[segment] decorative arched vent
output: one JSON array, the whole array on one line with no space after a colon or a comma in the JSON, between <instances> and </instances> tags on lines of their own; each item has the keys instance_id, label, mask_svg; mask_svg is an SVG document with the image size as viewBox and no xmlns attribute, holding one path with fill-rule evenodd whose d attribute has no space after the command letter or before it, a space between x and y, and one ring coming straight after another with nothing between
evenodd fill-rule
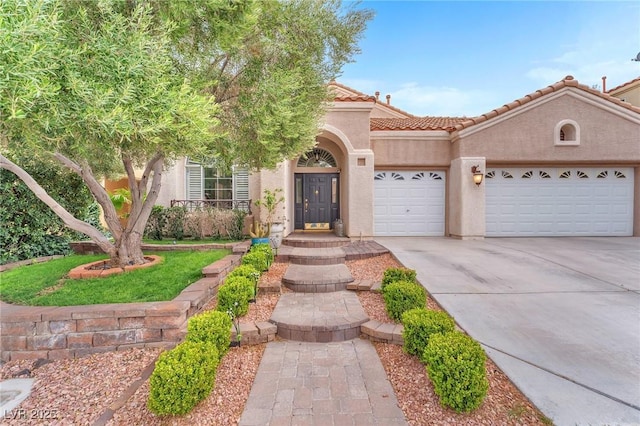
<instances>
[{"instance_id":1,"label":"decorative arched vent","mask_svg":"<svg viewBox=\"0 0 640 426\"><path fill-rule=\"evenodd\" d=\"M566 119L561 121L556 124L554 132L554 144L562 146L575 146L580 145L580 129L578 125L575 121Z\"/></svg>"},{"instance_id":2,"label":"decorative arched vent","mask_svg":"<svg viewBox=\"0 0 640 426\"><path fill-rule=\"evenodd\" d=\"M317 147L302 155L299 159L297 163L297 167L310 167L333 168L337 167L337 163L335 159L332 154L328 151L321 148Z\"/></svg>"}]
</instances>

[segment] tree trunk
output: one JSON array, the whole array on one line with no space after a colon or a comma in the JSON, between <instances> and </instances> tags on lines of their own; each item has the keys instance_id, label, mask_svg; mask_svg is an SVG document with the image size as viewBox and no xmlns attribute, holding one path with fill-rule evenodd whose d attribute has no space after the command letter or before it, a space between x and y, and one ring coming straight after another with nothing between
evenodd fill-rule
<instances>
[{"instance_id":1,"label":"tree trunk","mask_svg":"<svg viewBox=\"0 0 640 426\"><path fill-rule=\"evenodd\" d=\"M138 264L146 263L141 247L142 241L141 235L137 233L131 233L126 231L122 233L120 240L115 242L115 252L113 256L111 256L111 264L114 266L121 267Z\"/></svg>"}]
</instances>

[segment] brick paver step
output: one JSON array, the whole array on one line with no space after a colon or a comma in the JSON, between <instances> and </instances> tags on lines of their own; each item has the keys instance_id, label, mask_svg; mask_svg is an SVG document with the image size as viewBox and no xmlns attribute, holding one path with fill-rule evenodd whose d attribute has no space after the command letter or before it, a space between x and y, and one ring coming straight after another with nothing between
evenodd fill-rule
<instances>
[{"instance_id":1,"label":"brick paver step","mask_svg":"<svg viewBox=\"0 0 640 426\"><path fill-rule=\"evenodd\" d=\"M331 233L313 233L309 234L305 233L293 233L284 238L283 242L283 246L314 248L339 247L349 244L351 240L346 237L338 237Z\"/></svg>"},{"instance_id":2,"label":"brick paver step","mask_svg":"<svg viewBox=\"0 0 640 426\"><path fill-rule=\"evenodd\" d=\"M281 296L270 319L271 322L277 324L277 335L283 339L311 342L331 342L342 341L357 338L360 334L360 325L370 321L356 294L346 291L327 293L286 293Z\"/></svg>"},{"instance_id":3,"label":"brick paver step","mask_svg":"<svg viewBox=\"0 0 640 426\"><path fill-rule=\"evenodd\" d=\"M321 293L346 290L348 284L354 281L348 268L345 264L325 265L310 265L290 264L285 273L282 282L287 288L297 292Z\"/></svg>"},{"instance_id":4,"label":"brick paver step","mask_svg":"<svg viewBox=\"0 0 640 426\"><path fill-rule=\"evenodd\" d=\"M295 247L289 253L289 262L294 264L311 265L332 265L344 263L346 256L344 250L341 248L336 247L324 248L305 248Z\"/></svg>"}]
</instances>

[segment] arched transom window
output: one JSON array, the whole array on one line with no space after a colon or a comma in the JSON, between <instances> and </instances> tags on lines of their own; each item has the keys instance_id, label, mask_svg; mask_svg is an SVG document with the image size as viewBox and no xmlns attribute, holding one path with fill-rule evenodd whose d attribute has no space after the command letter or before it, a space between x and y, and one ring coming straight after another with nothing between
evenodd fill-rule
<instances>
[{"instance_id":1,"label":"arched transom window","mask_svg":"<svg viewBox=\"0 0 640 426\"><path fill-rule=\"evenodd\" d=\"M319 147L315 147L315 148L302 155L299 159L297 163L297 167L312 167L333 168L337 167L336 161L332 154L328 151Z\"/></svg>"}]
</instances>

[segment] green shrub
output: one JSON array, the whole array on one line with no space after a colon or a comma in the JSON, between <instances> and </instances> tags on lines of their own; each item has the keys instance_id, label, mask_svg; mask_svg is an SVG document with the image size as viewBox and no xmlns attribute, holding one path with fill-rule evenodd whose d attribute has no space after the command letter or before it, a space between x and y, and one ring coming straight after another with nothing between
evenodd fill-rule
<instances>
[{"instance_id":1,"label":"green shrub","mask_svg":"<svg viewBox=\"0 0 640 426\"><path fill-rule=\"evenodd\" d=\"M165 232L165 228L167 224L167 210L162 206L158 205L154 205L151 213L147 222L144 232L145 237L150 238L156 240L162 240L164 236Z\"/></svg>"},{"instance_id":2,"label":"green shrub","mask_svg":"<svg viewBox=\"0 0 640 426\"><path fill-rule=\"evenodd\" d=\"M486 356L479 343L475 341L470 337L460 332L452 332L444 334L436 334L431 337L422 357L423 362L427 364L427 371L442 405L448 406L458 412L466 412L471 411L479 407L485 398L488 388L485 366Z\"/></svg>"},{"instance_id":3,"label":"green shrub","mask_svg":"<svg viewBox=\"0 0 640 426\"><path fill-rule=\"evenodd\" d=\"M274 262L275 258L271 245L266 243L261 243L257 244L251 246L250 252L263 252L267 260L267 268Z\"/></svg>"},{"instance_id":4,"label":"green shrub","mask_svg":"<svg viewBox=\"0 0 640 426\"><path fill-rule=\"evenodd\" d=\"M445 312L428 310L424 308L415 308L406 311L402 315L404 349L407 353L420 357L423 353L431 336L437 333L445 333L455 331L455 321Z\"/></svg>"},{"instance_id":5,"label":"green shrub","mask_svg":"<svg viewBox=\"0 0 640 426\"><path fill-rule=\"evenodd\" d=\"M244 265L251 265L260 272L268 270L268 261L265 253L259 249L255 251L251 251L244 255L241 262Z\"/></svg>"},{"instance_id":6,"label":"green shrub","mask_svg":"<svg viewBox=\"0 0 640 426\"><path fill-rule=\"evenodd\" d=\"M253 265L249 264L245 264L237 267L228 274L228 278L236 276L240 276L248 278L253 281L258 278L261 274Z\"/></svg>"},{"instance_id":7,"label":"green shrub","mask_svg":"<svg viewBox=\"0 0 640 426\"><path fill-rule=\"evenodd\" d=\"M230 342L230 331L232 324L231 319L227 313L216 311L208 311L191 317L188 321L186 340L194 342L209 342L214 343L217 349L220 359L227 353Z\"/></svg>"},{"instance_id":8,"label":"green shrub","mask_svg":"<svg viewBox=\"0 0 640 426\"><path fill-rule=\"evenodd\" d=\"M217 310L222 312L229 313L235 318L243 316L247 314L249 301L253 298L254 288L253 282L249 278L239 276L228 277L218 291L218 299Z\"/></svg>"},{"instance_id":9,"label":"green shrub","mask_svg":"<svg viewBox=\"0 0 640 426\"><path fill-rule=\"evenodd\" d=\"M73 239L78 239L78 233L66 227L61 219L43 202L13 173L0 167L0 264L7 263L44 256L68 254L72 252L68 243ZM55 162L35 157L29 152L12 155L3 151L6 156L25 170L57 201L76 218L84 220L93 215L91 207L94 199L80 177ZM82 235L82 239L87 237Z\"/></svg>"},{"instance_id":10,"label":"green shrub","mask_svg":"<svg viewBox=\"0 0 640 426\"><path fill-rule=\"evenodd\" d=\"M381 284L381 291L389 284L399 281L405 281L417 283L416 272L415 270L404 268L389 268L384 272Z\"/></svg>"},{"instance_id":11,"label":"green shrub","mask_svg":"<svg viewBox=\"0 0 640 426\"><path fill-rule=\"evenodd\" d=\"M180 206L175 206L165 209L166 217L166 224L165 235L176 240L182 240L185 234L185 220L187 213L187 208Z\"/></svg>"},{"instance_id":12,"label":"green shrub","mask_svg":"<svg viewBox=\"0 0 640 426\"><path fill-rule=\"evenodd\" d=\"M261 274L253 265L249 264L245 264L237 267L229 273L228 278L239 276L247 278L252 282L253 286L253 298L257 297L258 285L258 281Z\"/></svg>"},{"instance_id":13,"label":"green shrub","mask_svg":"<svg viewBox=\"0 0 640 426\"><path fill-rule=\"evenodd\" d=\"M401 321L402 315L405 311L415 308L424 308L426 304L426 291L422 286L413 282L405 281L398 281L387 285L382 292L387 312L392 320L397 322Z\"/></svg>"},{"instance_id":14,"label":"green shrub","mask_svg":"<svg viewBox=\"0 0 640 426\"><path fill-rule=\"evenodd\" d=\"M244 236L244 223L247 212L243 210L238 209L234 209L226 231L228 236L232 240L242 240Z\"/></svg>"},{"instance_id":15,"label":"green shrub","mask_svg":"<svg viewBox=\"0 0 640 426\"><path fill-rule=\"evenodd\" d=\"M199 342L185 341L174 348L161 354L150 377L150 388L148 402L148 408L157 415L183 415L192 410L197 404L208 396L213 388L219 357L215 344L211 342Z\"/></svg>"}]
</instances>

